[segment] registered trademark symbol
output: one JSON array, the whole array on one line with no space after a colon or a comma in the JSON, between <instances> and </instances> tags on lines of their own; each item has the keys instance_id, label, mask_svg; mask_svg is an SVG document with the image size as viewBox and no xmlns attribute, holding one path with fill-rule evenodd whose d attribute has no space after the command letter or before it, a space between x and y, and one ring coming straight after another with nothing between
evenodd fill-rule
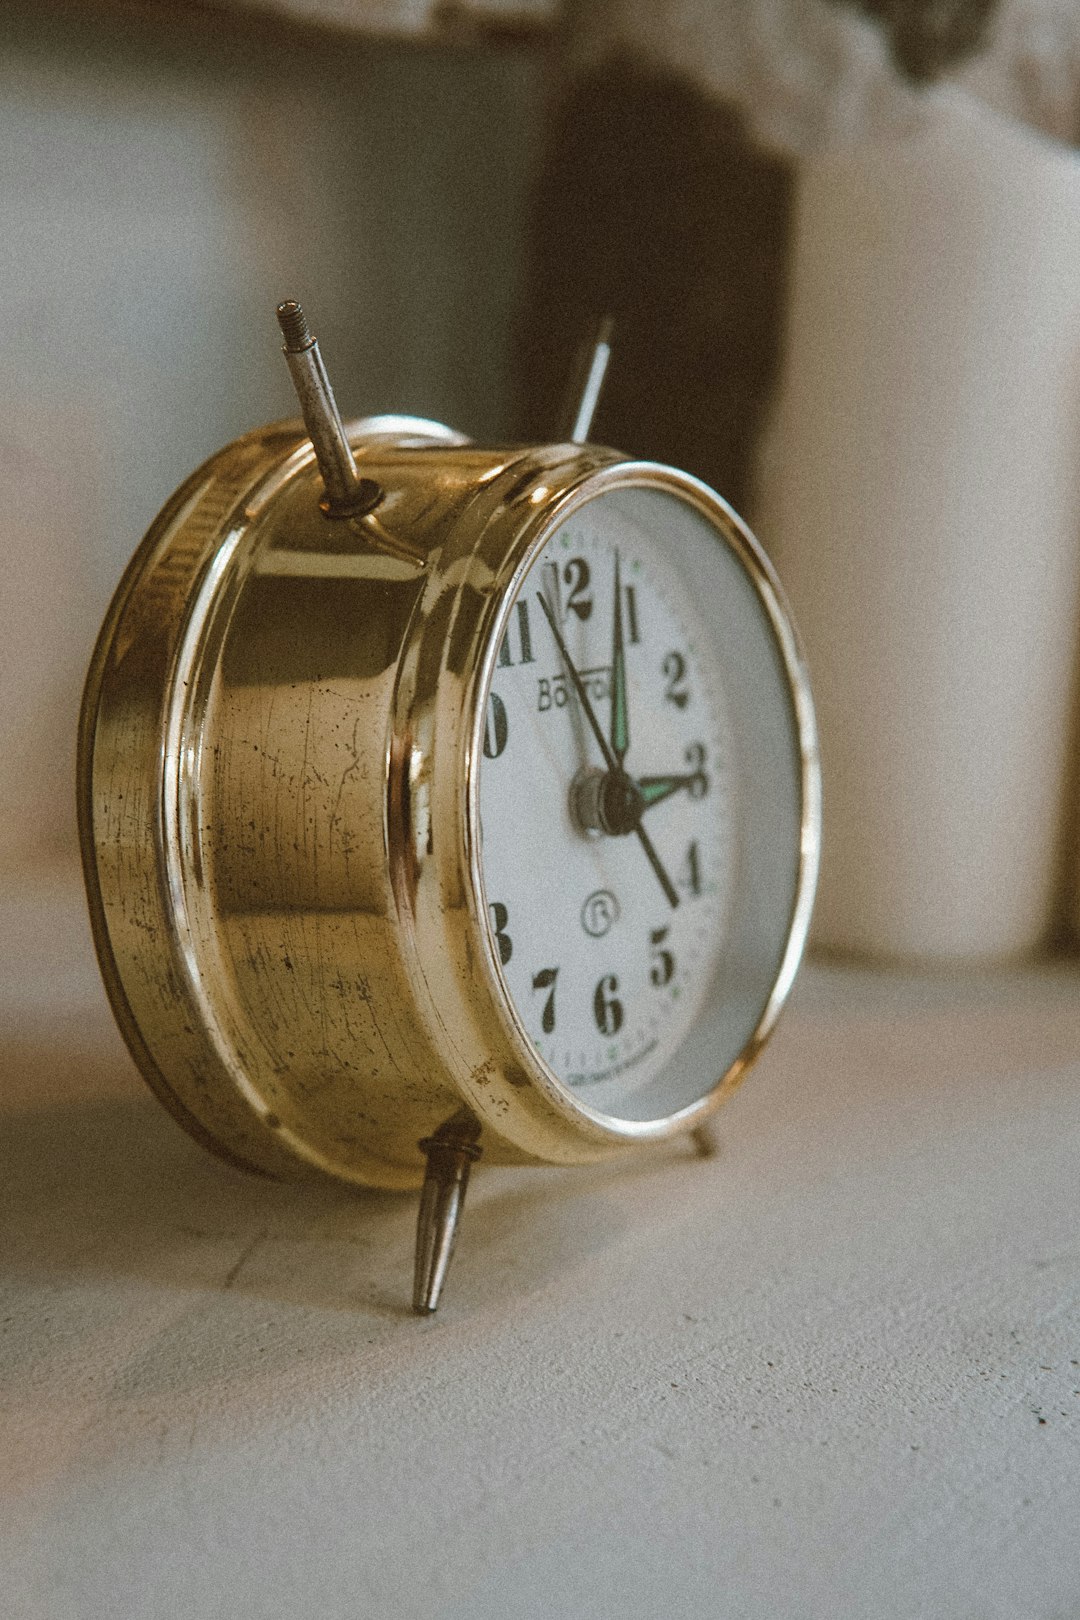
<instances>
[{"instance_id":1,"label":"registered trademark symbol","mask_svg":"<svg viewBox=\"0 0 1080 1620\"><path fill-rule=\"evenodd\" d=\"M582 908L581 915L582 926L586 933L595 938L603 937L618 920L620 913L619 903L614 894L607 890L598 890L589 895Z\"/></svg>"}]
</instances>

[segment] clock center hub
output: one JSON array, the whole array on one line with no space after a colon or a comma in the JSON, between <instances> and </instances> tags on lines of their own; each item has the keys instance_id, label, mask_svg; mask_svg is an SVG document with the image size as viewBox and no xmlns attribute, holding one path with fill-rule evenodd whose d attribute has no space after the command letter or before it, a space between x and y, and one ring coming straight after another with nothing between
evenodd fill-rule
<instances>
[{"instance_id":1,"label":"clock center hub","mask_svg":"<svg viewBox=\"0 0 1080 1620\"><path fill-rule=\"evenodd\" d=\"M607 771L592 767L580 771L572 781L570 789L570 810L575 823L582 831L603 833L612 836L627 836L635 831L645 805L645 799L631 776L623 770Z\"/></svg>"}]
</instances>

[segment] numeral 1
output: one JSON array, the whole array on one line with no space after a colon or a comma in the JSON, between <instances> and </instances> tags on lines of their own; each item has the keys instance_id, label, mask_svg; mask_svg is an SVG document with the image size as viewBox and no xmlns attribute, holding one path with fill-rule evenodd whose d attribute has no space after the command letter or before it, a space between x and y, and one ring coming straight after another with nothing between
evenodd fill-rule
<instances>
[{"instance_id":1,"label":"numeral 1","mask_svg":"<svg viewBox=\"0 0 1080 1620\"><path fill-rule=\"evenodd\" d=\"M627 638L629 644L640 644L640 639L636 602L636 587L632 585L625 586L626 604Z\"/></svg>"},{"instance_id":2,"label":"numeral 1","mask_svg":"<svg viewBox=\"0 0 1080 1620\"><path fill-rule=\"evenodd\" d=\"M709 792L709 779L704 769L706 758L706 751L702 743L692 743L684 750L684 758L692 773L692 778L688 785L688 792L691 799L700 800Z\"/></svg>"}]
</instances>

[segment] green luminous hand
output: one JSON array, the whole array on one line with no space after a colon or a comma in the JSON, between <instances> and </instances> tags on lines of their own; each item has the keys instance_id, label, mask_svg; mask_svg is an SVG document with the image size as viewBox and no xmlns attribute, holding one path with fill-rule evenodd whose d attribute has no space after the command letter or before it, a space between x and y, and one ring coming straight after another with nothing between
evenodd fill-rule
<instances>
[{"instance_id":1,"label":"green luminous hand","mask_svg":"<svg viewBox=\"0 0 1080 1620\"><path fill-rule=\"evenodd\" d=\"M611 701L610 722L610 735L611 749L621 769L629 746L629 733L625 655L623 634L619 553L615 555Z\"/></svg>"},{"instance_id":2,"label":"green luminous hand","mask_svg":"<svg viewBox=\"0 0 1080 1620\"><path fill-rule=\"evenodd\" d=\"M642 777L636 780L636 786L646 808L661 802L681 789L686 789L693 793L694 789L700 786L703 780L700 772L690 774Z\"/></svg>"}]
</instances>

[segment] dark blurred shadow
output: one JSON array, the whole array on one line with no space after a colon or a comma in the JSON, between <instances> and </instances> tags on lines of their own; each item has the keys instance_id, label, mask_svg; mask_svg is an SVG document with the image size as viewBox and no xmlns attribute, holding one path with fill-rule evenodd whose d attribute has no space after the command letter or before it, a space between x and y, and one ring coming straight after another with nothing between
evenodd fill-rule
<instances>
[{"instance_id":1,"label":"dark blurred shadow","mask_svg":"<svg viewBox=\"0 0 1080 1620\"><path fill-rule=\"evenodd\" d=\"M791 165L764 150L748 135L738 110L717 104L694 87L623 56L613 56L565 88L558 99L533 211L529 284L521 318L517 376L522 437L546 440L560 430L561 409L577 346L605 313L615 317L613 357L591 437L629 453L672 463L702 477L744 512L750 502L756 442L779 370L793 183Z\"/></svg>"},{"instance_id":2,"label":"dark blurred shadow","mask_svg":"<svg viewBox=\"0 0 1080 1620\"><path fill-rule=\"evenodd\" d=\"M119 1301L130 1301L139 1352L124 1375L141 1394L205 1381L209 1346L213 1346L213 1377L289 1362L303 1352L334 1358L392 1337L401 1349L401 1325L413 1336L518 1302L558 1278L571 1287L574 1274L625 1234L626 1205L604 1193L616 1180L671 1175L672 1161L690 1158L683 1144L640 1159L574 1170L480 1169L474 1179L446 1302L434 1323L419 1322L409 1311L416 1198L318 1183L280 1183L245 1175L207 1154L186 1138L150 1095L79 1098L69 1095L10 1114L0 1139L0 1184L4 1189L0 1270L34 1309L47 1298L51 1317L67 1321L65 1333L90 1341L102 1325L115 1332ZM0 1055L44 1074L74 1058L43 1047ZM223 1308L230 1312L230 1334L209 1326ZM162 1323L146 1343L147 1322ZM42 1336L41 1356L48 1361L48 1335Z\"/></svg>"}]
</instances>

